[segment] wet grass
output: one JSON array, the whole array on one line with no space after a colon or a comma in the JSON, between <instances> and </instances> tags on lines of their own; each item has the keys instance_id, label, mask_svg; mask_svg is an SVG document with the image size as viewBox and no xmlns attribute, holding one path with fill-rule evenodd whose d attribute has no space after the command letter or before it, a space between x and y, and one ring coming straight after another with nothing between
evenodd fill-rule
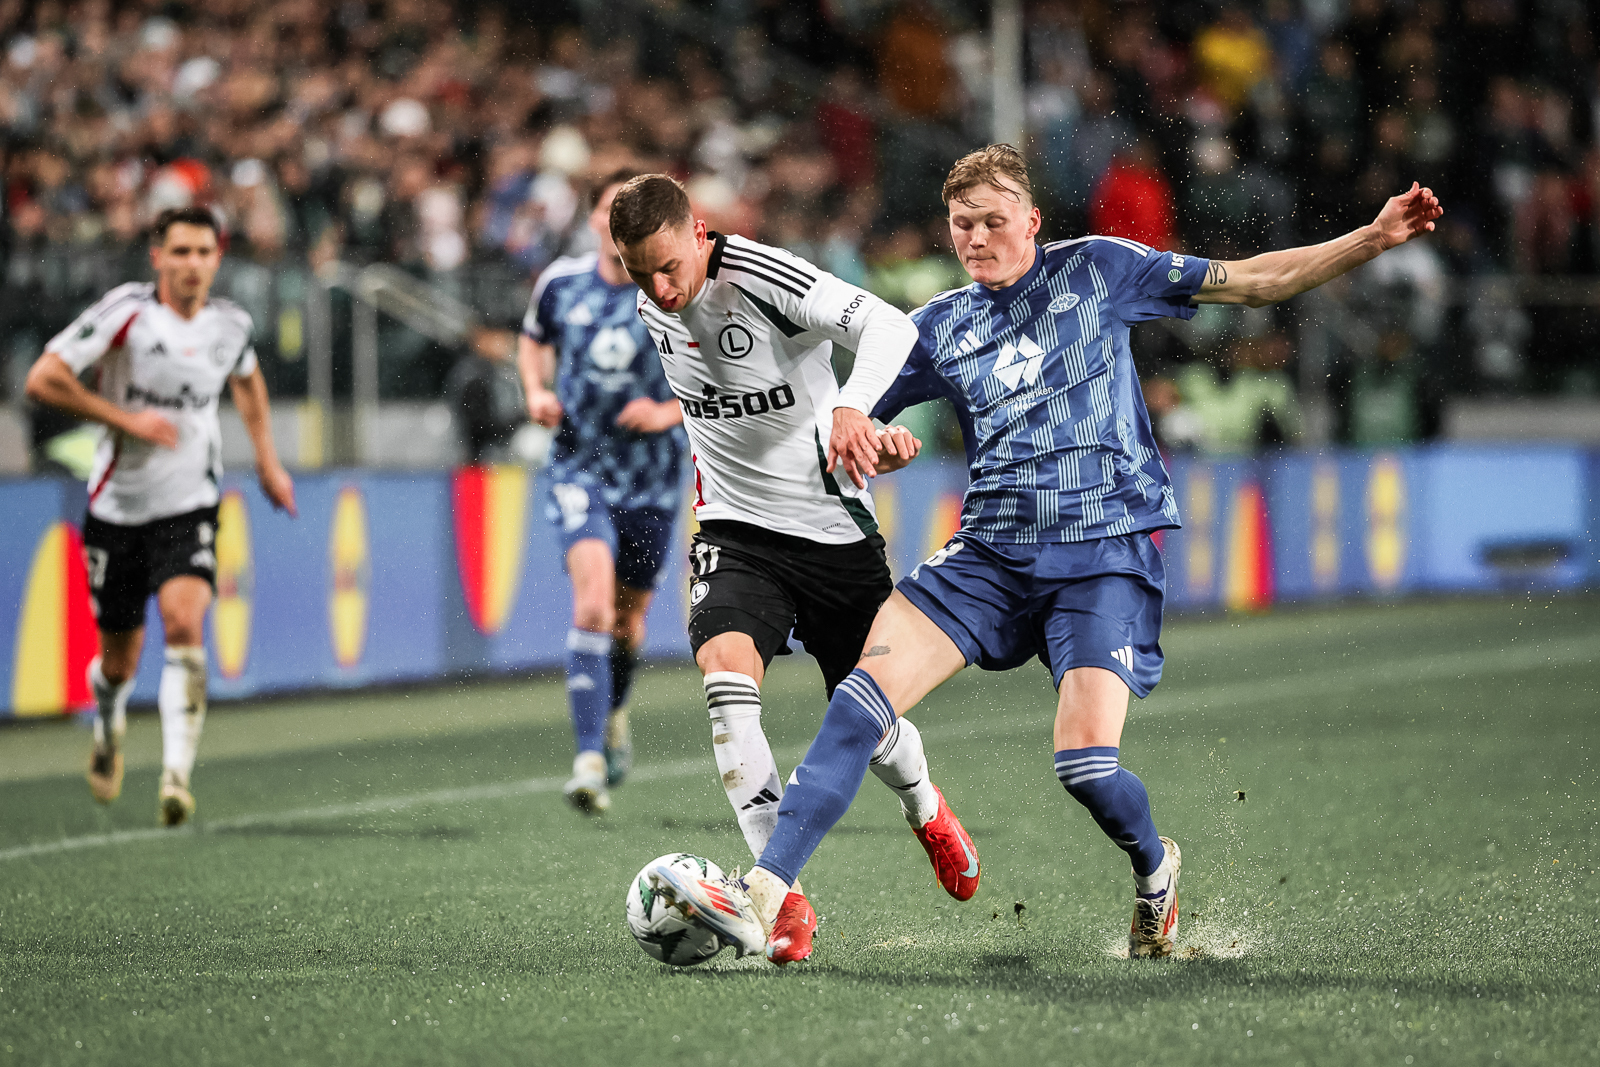
<instances>
[{"instance_id":1,"label":"wet grass","mask_svg":"<svg viewBox=\"0 0 1600 1067\"><path fill-rule=\"evenodd\" d=\"M726 954L699 968L674 972L645 958L622 926L622 888L648 858L684 848L732 865L749 862L711 768L696 678L677 666L649 670L636 708L641 779L619 790L605 820L580 820L553 793L571 758L559 683L529 682L217 710L195 784L203 817L195 831L151 836L156 768L136 760L118 805L95 808L80 777L51 769L81 760L88 735L67 723L0 731L0 750L20 743L54 758L0 761L0 1064L286 1063L483 1064L1459 1064L1600 1063L1600 883L1593 866L1600 697L1600 600L1581 598L1410 604L1172 624L1167 682L1133 712L1122 757L1149 784L1159 825L1185 849L1181 958L1152 964L1119 959L1130 908L1125 862L1054 782L1048 736L1052 701L1041 669L961 676L918 710L938 780L978 842L986 869L977 899L959 906L940 893L888 795L872 779L805 876L823 921L814 959L783 971ZM783 761L797 758L821 714L820 687L809 661L779 662L767 688L767 726ZM153 749L154 717L136 718L134 743ZM315 725L319 716L339 717L325 745Z\"/></svg>"}]
</instances>

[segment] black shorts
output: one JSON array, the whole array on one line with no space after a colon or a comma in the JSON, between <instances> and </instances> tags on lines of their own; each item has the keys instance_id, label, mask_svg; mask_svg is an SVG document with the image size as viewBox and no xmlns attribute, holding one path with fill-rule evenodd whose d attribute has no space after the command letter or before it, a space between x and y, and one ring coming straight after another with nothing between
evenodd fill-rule
<instances>
[{"instance_id":1,"label":"black shorts","mask_svg":"<svg viewBox=\"0 0 1600 1067\"><path fill-rule=\"evenodd\" d=\"M138 525L118 525L86 515L83 531L84 550L92 603L100 631L116 633L134 630L144 625L146 600L171 578L187 575L202 578L215 590L215 540L218 506L212 506Z\"/></svg>"},{"instance_id":2,"label":"black shorts","mask_svg":"<svg viewBox=\"0 0 1600 1067\"><path fill-rule=\"evenodd\" d=\"M787 640L790 631L819 662L829 696L858 662L874 617L893 589L882 537L875 533L858 542L842 545L824 544L735 521L719 520L704 523L692 542L689 635L695 653L708 640L728 631L750 635L766 666L774 655L788 651Z\"/></svg>"}]
</instances>

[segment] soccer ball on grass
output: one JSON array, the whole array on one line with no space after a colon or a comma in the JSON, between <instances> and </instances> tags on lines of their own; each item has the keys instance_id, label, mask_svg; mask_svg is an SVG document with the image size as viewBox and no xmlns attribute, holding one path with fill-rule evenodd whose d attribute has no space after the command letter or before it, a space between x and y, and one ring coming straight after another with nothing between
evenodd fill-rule
<instances>
[{"instance_id":1,"label":"soccer ball on grass","mask_svg":"<svg viewBox=\"0 0 1600 1067\"><path fill-rule=\"evenodd\" d=\"M645 952L657 960L672 966L693 966L715 956L724 946L718 935L695 918L689 917L657 884L650 873L657 865L670 864L697 878L720 879L724 873L714 862L687 853L674 853L659 857L646 865L629 884L626 897L626 918L630 930Z\"/></svg>"}]
</instances>

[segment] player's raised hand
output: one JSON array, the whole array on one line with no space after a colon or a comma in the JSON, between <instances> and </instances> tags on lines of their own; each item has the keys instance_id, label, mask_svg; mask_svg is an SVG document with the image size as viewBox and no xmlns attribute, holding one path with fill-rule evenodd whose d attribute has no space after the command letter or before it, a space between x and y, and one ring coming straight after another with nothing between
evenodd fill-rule
<instances>
[{"instance_id":1,"label":"player's raised hand","mask_svg":"<svg viewBox=\"0 0 1600 1067\"><path fill-rule=\"evenodd\" d=\"M913 435L909 429L903 426L891 426L878 431L879 450L875 473L882 474L901 469L910 463L919 453L923 443Z\"/></svg>"},{"instance_id":2,"label":"player's raised hand","mask_svg":"<svg viewBox=\"0 0 1600 1067\"><path fill-rule=\"evenodd\" d=\"M298 516L295 500L293 480L281 463L273 460L266 463L257 463L257 474L263 491L275 509L286 511L293 519Z\"/></svg>"},{"instance_id":3,"label":"player's raised hand","mask_svg":"<svg viewBox=\"0 0 1600 1067\"><path fill-rule=\"evenodd\" d=\"M865 488L867 479L875 475L879 448L877 431L869 417L854 408L838 407L833 410L834 417L828 452L827 472L831 473L841 465L857 488Z\"/></svg>"},{"instance_id":4,"label":"player's raised hand","mask_svg":"<svg viewBox=\"0 0 1600 1067\"><path fill-rule=\"evenodd\" d=\"M138 439L163 448L176 448L179 442L179 432L176 426L164 416L154 410L144 410L128 414L120 427L122 431Z\"/></svg>"},{"instance_id":5,"label":"player's raised hand","mask_svg":"<svg viewBox=\"0 0 1600 1067\"><path fill-rule=\"evenodd\" d=\"M1379 232L1385 251L1435 229L1435 220L1442 216L1443 210L1431 189L1422 187L1415 181L1411 189L1388 200L1373 224Z\"/></svg>"},{"instance_id":6,"label":"player's raised hand","mask_svg":"<svg viewBox=\"0 0 1600 1067\"><path fill-rule=\"evenodd\" d=\"M529 416L532 421L547 428L554 429L560 424L563 412L561 403L554 391L546 389L535 389L528 392L527 401Z\"/></svg>"},{"instance_id":7,"label":"player's raised hand","mask_svg":"<svg viewBox=\"0 0 1600 1067\"><path fill-rule=\"evenodd\" d=\"M662 403L646 397L640 397L630 401L623 407L616 420L619 427L643 434L661 433L682 422L681 404L675 399Z\"/></svg>"}]
</instances>

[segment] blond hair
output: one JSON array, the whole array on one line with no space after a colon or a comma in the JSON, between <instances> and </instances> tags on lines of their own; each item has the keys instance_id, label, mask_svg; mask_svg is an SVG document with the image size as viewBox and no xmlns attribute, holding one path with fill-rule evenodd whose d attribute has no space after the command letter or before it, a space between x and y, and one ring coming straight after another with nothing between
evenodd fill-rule
<instances>
[{"instance_id":1,"label":"blond hair","mask_svg":"<svg viewBox=\"0 0 1600 1067\"><path fill-rule=\"evenodd\" d=\"M947 205L953 200L966 201L966 193L977 186L988 185L1009 194L1019 192L1026 207L1033 207L1032 189L1025 160L1019 150L1010 144L997 143L969 153L957 161L951 169L942 189L942 200ZM1009 189L999 181L1003 177L1015 185L1015 190Z\"/></svg>"}]
</instances>

